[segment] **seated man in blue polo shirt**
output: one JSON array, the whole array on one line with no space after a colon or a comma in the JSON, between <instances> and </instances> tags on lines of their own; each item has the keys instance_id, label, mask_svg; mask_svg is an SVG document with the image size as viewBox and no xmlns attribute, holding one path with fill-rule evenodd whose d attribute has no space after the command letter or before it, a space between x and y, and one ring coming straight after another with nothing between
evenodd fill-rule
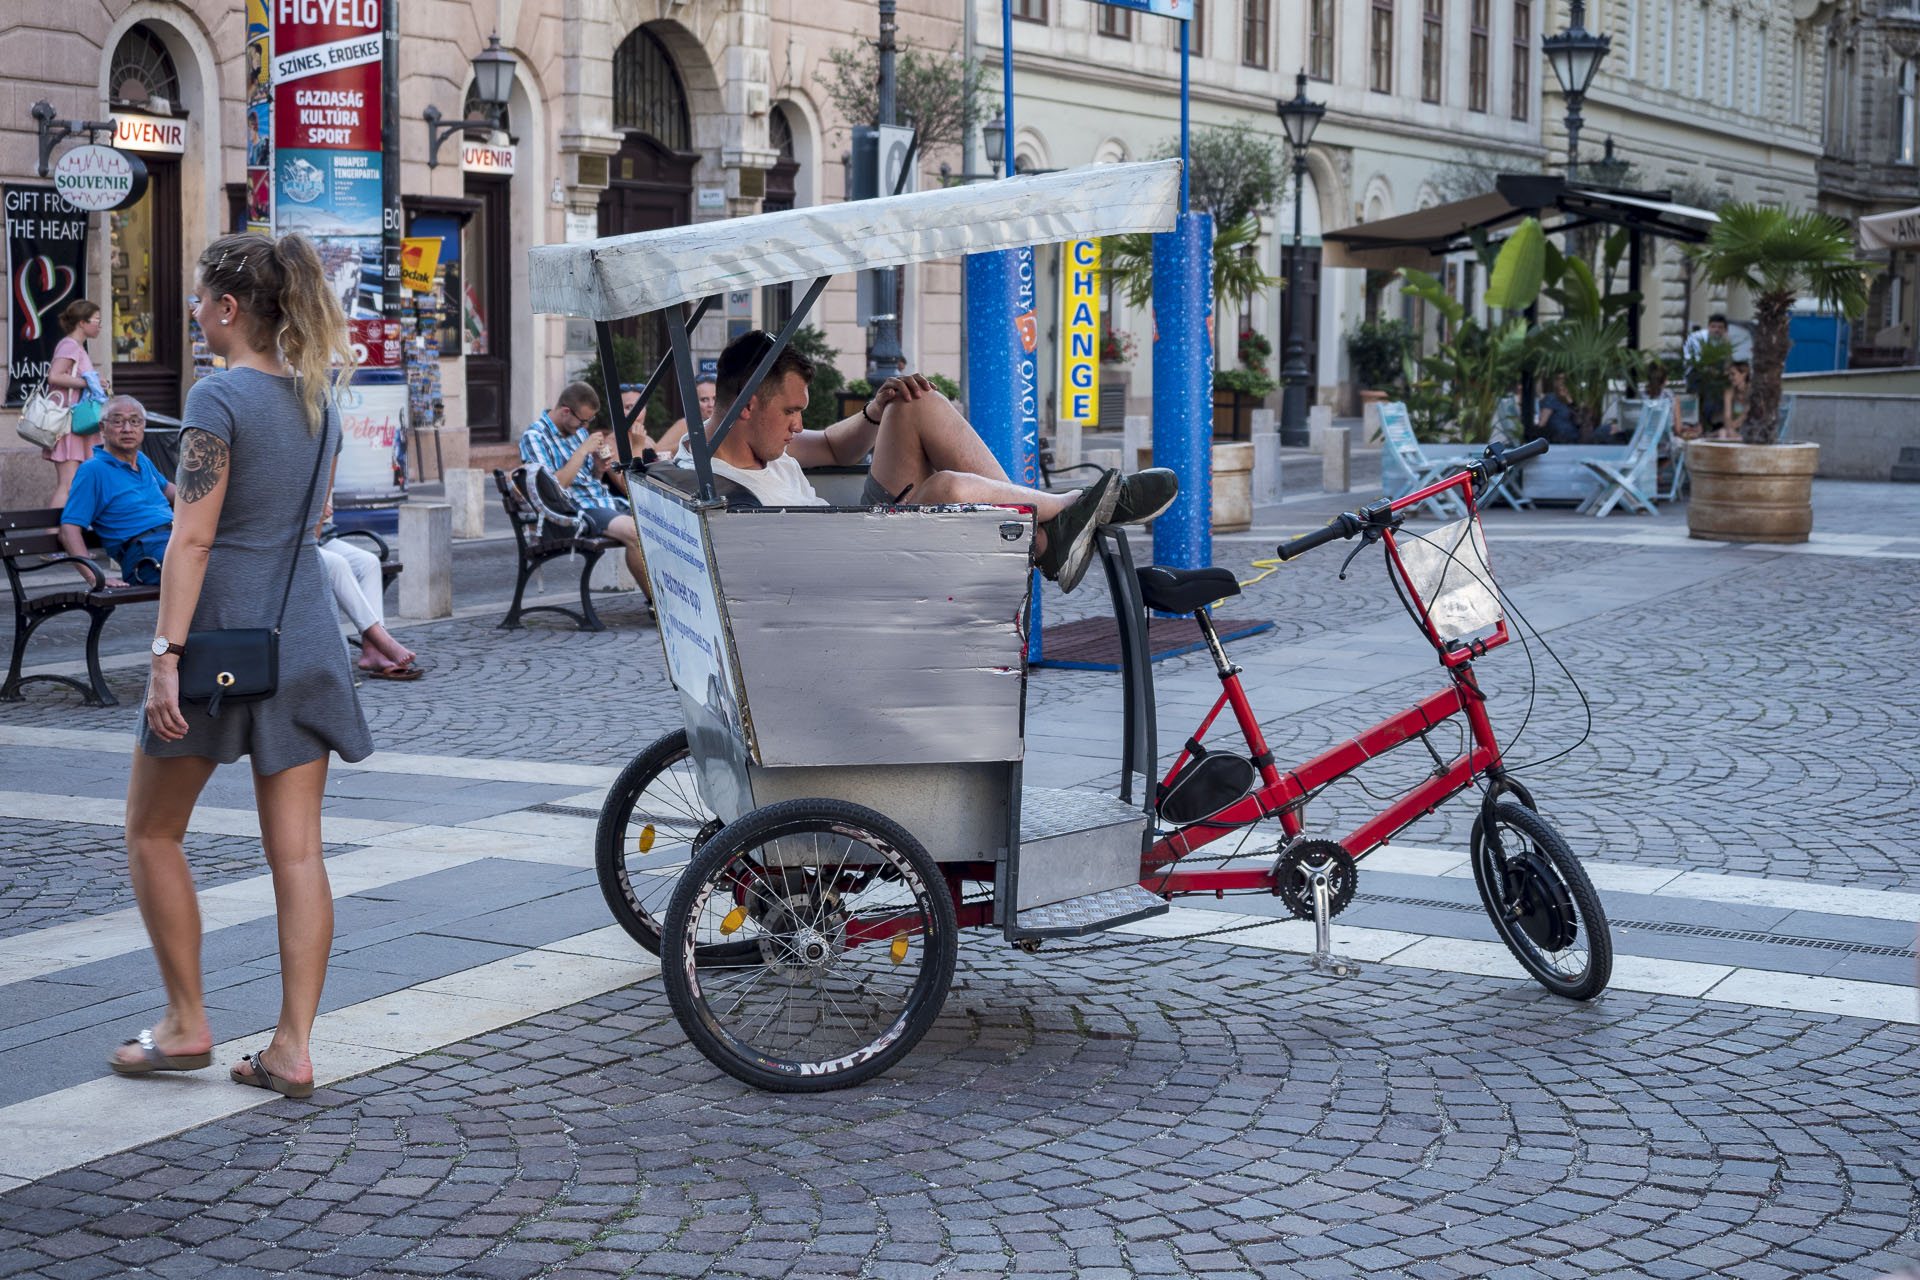
<instances>
[{"instance_id":1,"label":"seated man in blue polo shirt","mask_svg":"<svg viewBox=\"0 0 1920 1280\"><path fill-rule=\"evenodd\" d=\"M75 472L61 517L59 537L68 554L87 558L83 532L91 527L110 557L119 563L124 578L110 578L107 585L156 584L171 532L175 488L141 451L146 422L143 406L130 396L116 396L106 404L102 429L103 442Z\"/></svg>"}]
</instances>

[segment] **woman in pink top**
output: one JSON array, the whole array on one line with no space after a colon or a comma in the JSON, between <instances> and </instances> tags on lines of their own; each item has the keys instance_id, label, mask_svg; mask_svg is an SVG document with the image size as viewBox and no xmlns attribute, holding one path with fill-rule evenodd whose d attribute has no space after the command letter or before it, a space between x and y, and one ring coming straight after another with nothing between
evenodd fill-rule
<instances>
[{"instance_id":1,"label":"woman in pink top","mask_svg":"<svg viewBox=\"0 0 1920 1280\"><path fill-rule=\"evenodd\" d=\"M101 308L88 300L80 299L68 304L59 318L65 335L55 348L47 381L53 389L63 392L67 406L77 405L87 393L86 375L94 373L94 367L84 343L99 336L102 327ZM50 505L57 507L65 505L73 476L80 463L90 457L99 436L70 434L64 437L50 450L42 449L43 457L53 462L56 468L56 484Z\"/></svg>"}]
</instances>

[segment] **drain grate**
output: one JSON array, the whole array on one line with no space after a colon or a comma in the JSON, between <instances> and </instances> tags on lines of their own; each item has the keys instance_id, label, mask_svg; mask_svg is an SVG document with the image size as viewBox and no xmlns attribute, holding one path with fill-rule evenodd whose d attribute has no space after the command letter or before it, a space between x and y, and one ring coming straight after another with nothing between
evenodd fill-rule
<instances>
[{"instance_id":1,"label":"drain grate","mask_svg":"<svg viewBox=\"0 0 1920 1280\"><path fill-rule=\"evenodd\" d=\"M535 814L592 818L597 819L600 815L600 810L586 807L555 804L538 804L527 807L522 811Z\"/></svg>"},{"instance_id":2,"label":"drain grate","mask_svg":"<svg viewBox=\"0 0 1920 1280\"><path fill-rule=\"evenodd\" d=\"M1663 922L1614 919L1609 922L1615 929L1721 940L1755 942L1845 953L1895 958L1908 958L1914 955L1913 948L1758 932L1720 929L1708 926ZM1482 910L1481 904L1361 893L1356 895L1357 901L1405 905L1424 908L1477 913Z\"/></svg>"}]
</instances>

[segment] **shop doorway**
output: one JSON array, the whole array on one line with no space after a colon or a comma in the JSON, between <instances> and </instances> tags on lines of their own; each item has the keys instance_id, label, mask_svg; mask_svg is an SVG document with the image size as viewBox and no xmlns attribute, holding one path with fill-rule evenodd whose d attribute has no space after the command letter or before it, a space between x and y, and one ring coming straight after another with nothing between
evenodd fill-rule
<instances>
[{"instance_id":1,"label":"shop doorway","mask_svg":"<svg viewBox=\"0 0 1920 1280\"><path fill-rule=\"evenodd\" d=\"M178 416L181 406L181 368L187 308L182 286L181 174L177 157L149 154L142 157L149 171L149 189L138 203L109 213L109 276L113 391L137 397L150 413Z\"/></svg>"},{"instance_id":2,"label":"shop doorway","mask_svg":"<svg viewBox=\"0 0 1920 1280\"><path fill-rule=\"evenodd\" d=\"M472 444L506 444L511 438L512 325L510 180L469 176L464 189L473 210L464 227L462 256L466 310L465 361L468 425Z\"/></svg>"}]
</instances>

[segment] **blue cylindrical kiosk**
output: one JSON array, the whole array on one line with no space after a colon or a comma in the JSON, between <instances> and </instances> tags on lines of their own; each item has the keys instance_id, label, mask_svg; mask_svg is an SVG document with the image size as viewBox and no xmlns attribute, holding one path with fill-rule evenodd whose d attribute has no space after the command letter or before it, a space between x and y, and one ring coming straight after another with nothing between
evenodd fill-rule
<instances>
[{"instance_id":1,"label":"blue cylindrical kiosk","mask_svg":"<svg viewBox=\"0 0 1920 1280\"><path fill-rule=\"evenodd\" d=\"M1153 522L1154 562L1184 569L1211 565L1212 319L1211 243L1213 233L1210 214L1182 213L1174 231L1154 235L1152 270L1154 331L1153 352L1153 456L1155 465L1170 468L1178 474L1180 493L1173 506Z\"/></svg>"}]
</instances>

